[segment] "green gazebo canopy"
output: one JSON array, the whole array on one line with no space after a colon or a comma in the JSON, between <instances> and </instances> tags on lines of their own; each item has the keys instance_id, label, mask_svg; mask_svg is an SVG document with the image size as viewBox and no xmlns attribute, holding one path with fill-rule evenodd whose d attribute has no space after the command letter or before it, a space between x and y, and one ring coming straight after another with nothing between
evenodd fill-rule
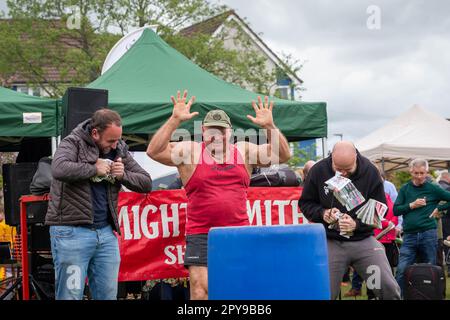
<instances>
[{"instance_id":1,"label":"green gazebo canopy","mask_svg":"<svg viewBox=\"0 0 450 320\"><path fill-rule=\"evenodd\" d=\"M7 137L55 137L58 135L57 120L57 101L53 99L49 99L31 96L8 89L0 87L0 139Z\"/></svg>"},{"instance_id":2,"label":"green gazebo canopy","mask_svg":"<svg viewBox=\"0 0 450 320\"><path fill-rule=\"evenodd\" d=\"M172 111L171 95L175 95L177 91L187 89L190 96L195 95L196 101L190 111L197 111L201 114L182 126L193 133L193 120L202 120L205 114L212 109L223 109L230 117L234 129L241 129L258 128L246 118L246 114L255 115L250 101L257 99L257 94L227 82L202 69L163 41L157 34L150 29L145 29L141 36L131 48L106 72L86 87L100 89L105 89L109 91L109 107L119 113L123 119L124 134L154 134L170 116ZM291 141L325 137L327 133L327 122L326 103L322 102L307 103L273 98L274 102L274 119L276 124L286 136Z\"/></svg>"}]
</instances>

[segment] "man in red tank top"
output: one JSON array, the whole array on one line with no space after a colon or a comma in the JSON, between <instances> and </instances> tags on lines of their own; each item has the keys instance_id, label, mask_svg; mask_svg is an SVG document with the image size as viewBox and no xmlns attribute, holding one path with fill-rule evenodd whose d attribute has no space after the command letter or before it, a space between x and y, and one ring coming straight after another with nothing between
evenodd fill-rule
<instances>
[{"instance_id":1,"label":"man in red tank top","mask_svg":"<svg viewBox=\"0 0 450 320\"><path fill-rule=\"evenodd\" d=\"M195 100L194 96L187 102L187 90L181 95L178 90L177 98L171 97L174 106L172 115L169 119L154 135L147 149L147 155L154 160L163 164L177 167L188 199L186 230L186 239L185 266L189 269L191 299L208 299L207 262L207 238L210 228L224 226L244 226L249 224L246 206L248 187L251 173L254 167L262 167L285 162L290 158L290 152L287 140L275 125L272 117L273 102L269 103L268 96L263 101L258 96L258 103L251 101L256 116L247 115L248 120L266 130L267 143L258 145L244 141L234 144L230 142L232 135L232 125L228 116L223 110L211 110L205 117L202 123L202 132L203 142L188 141L170 142L172 135L181 123L191 119L199 113L189 111Z\"/></svg>"}]
</instances>

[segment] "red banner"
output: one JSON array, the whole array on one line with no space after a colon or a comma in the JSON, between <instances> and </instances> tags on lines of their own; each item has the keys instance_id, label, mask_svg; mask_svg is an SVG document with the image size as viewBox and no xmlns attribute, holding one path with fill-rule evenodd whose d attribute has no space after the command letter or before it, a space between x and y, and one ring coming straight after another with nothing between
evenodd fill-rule
<instances>
[{"instance_id":1,"label":"red banner","mask_svg":"<svg viewBox=\"0 0 450 320\"><path fill-rule=\"evenodd\" d=\"M119 199L119 222L122 234L119 240L119 244L121 255L121 263L119 275L119 281L134 281L185 277L189 274L183 265L185 246L185 239L184 241L187 200L184 190L167 190L153 192L146 194L141 194L130 192L121 192ZM248 194L247 208L249 219L251 225L278 225L306 223L298 207L298 201L302 188L281 187L279 188L250 188Z\"/></svg>"}]
</instances>

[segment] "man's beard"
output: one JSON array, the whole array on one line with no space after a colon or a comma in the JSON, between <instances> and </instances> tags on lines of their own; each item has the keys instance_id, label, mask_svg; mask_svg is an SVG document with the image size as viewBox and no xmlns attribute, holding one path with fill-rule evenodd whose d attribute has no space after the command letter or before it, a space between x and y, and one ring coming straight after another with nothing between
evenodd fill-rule
<instances>
[{"instance_id":1,"label":"man's beard","mask_svg":"<svg viewBox=\"0 0 450 320\"><path fill-rule=\"evenodd\" d=\"M108 154L111 150L113 148L109 147L101 147L99 148L101 153L104 154Z\"/></svg>"}]
</instances>

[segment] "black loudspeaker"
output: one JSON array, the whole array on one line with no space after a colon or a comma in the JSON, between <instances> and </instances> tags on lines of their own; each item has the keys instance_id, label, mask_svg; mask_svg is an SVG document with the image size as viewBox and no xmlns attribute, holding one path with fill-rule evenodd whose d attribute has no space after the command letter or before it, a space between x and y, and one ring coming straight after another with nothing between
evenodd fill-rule
<instances>
[{"instance_id":1,"label":"black loudspeaker","mask_svg":"<svg viewBox=\"0 0 450 320\"><path fill-rule=\"evenodd\" d=\"M0 264L5 264L10 263L10 262L12 258L11 250L11 246L10 242L0 242Z\"/></svg>"},{"instance_id":2,"label":"black loudspeaker","mask_svg":"<svg viewBox=\"0 0 450 320\"><path fill-rule=\"evenodd\" d=\"M45 226L37 224L28 224L28 247L30 271L30 275L32 275L33 283L34 287L35 287L40 299L47 300L53 300L55 291L54 287L55 279L55 275L51 249L49 230L49 226Z\"/></svg>"},{"instance_id":3,"label":"black loudspeaker","mask_svg":"<svg viewBox=\"0 0 450 320\"><path fill-rule=\"evenodd\" d=\"M18 155L16 159L16 163L31 162L38 162L43 157L49 156L52 154L51 143L51 138L43 137L36 138L34 137L24 137L21 141L20 145L20 149Z\"/></svg>"},{"instance_id":4,"label":"black loudspeaker","mask_svg":"<svg viewBox=\"0 0 450 320\"><path fill-rule=\"evenodd\" d=\"M51 249L49 229L51 227L40 224L29 224L28 243L28 248L30 252L43 251L50 251Z\"/></svg>"},{"instance_id":5,"label":"black loudspeaker","mask_svg":"<svg viewBox=\"0 0 450 320\"><path fill-rule=\"evenodd\" d=\"M68 88L63 98L63 103L62 110L64 117L64 126L62 135L62 139L66 136L80 123L90 118L95 111L108 106L108 90L72 87Z\"/></svg>"},{"instance_id":6,"label":"black loudspeaker","mask_svg":"<svg viewBox=\"0 0 450 320\"><path fill-rule=\"evenodd\" d=\"M37 163L17 163L15 164L3 164L2 168L3 170L3 181L4 201L5 221L8 225L15 226L20 224L20 205L19 200L22 195L30 195L30 185L33 177L37 169Z\"/></svg>"},{"instance_id":7,"label":"black loudspeaker","mask_svg":"<svg viewBox=\"0 0 450 320\"><path fill-rule=\"evenodd\" d=\"M31 202L26 204L27 222L27 224L44 224L45 222L45 218L48 207L48 202L46 199L45 201Z\"/></svg>"}]
</instances>

